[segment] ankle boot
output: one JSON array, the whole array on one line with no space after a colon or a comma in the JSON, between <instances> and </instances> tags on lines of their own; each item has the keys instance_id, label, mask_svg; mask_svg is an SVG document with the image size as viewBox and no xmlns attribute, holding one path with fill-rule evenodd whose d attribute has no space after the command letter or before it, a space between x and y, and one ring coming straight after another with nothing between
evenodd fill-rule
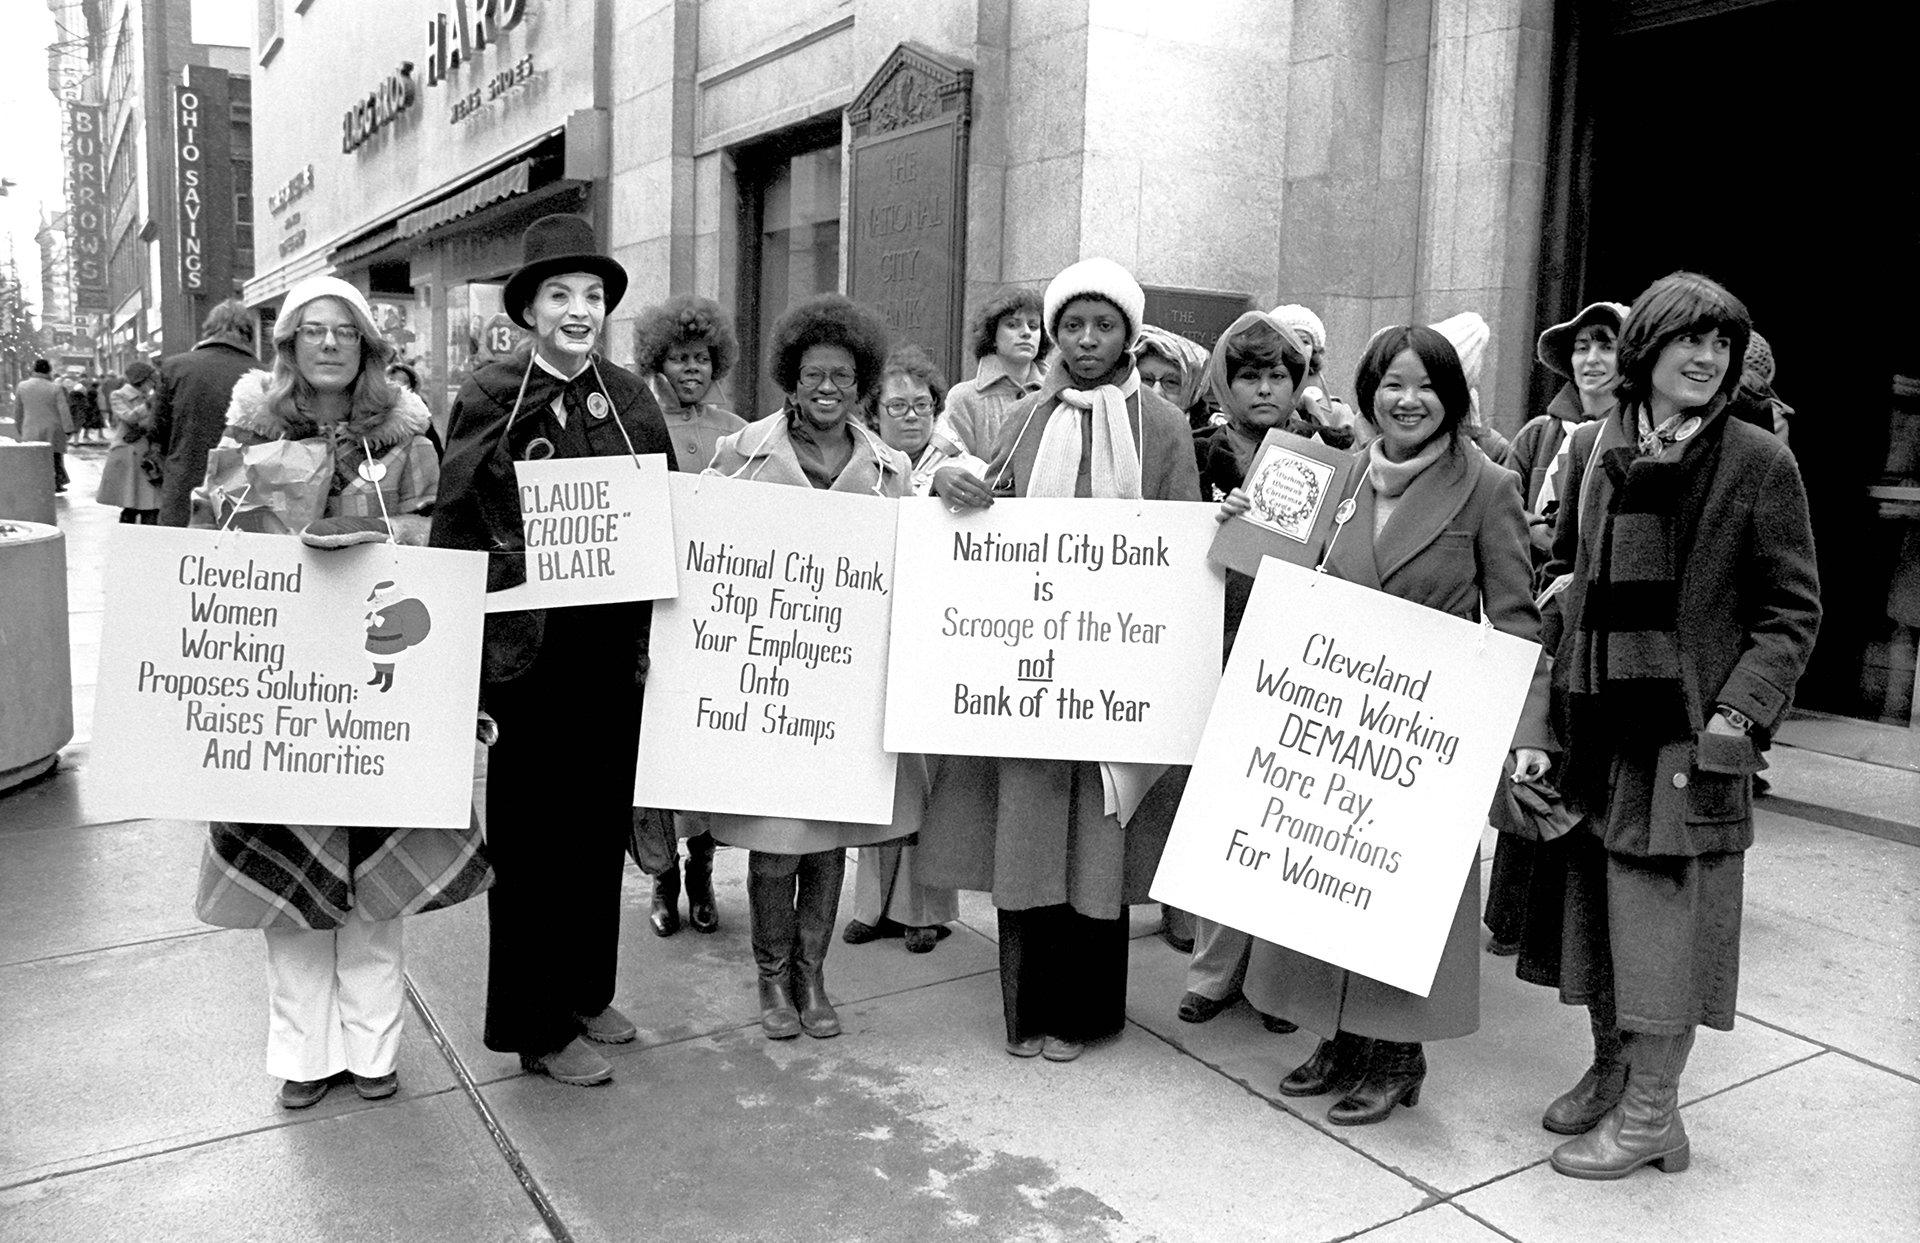
<instances>
[{"instance_id":1,"label":"ankle boot","mask_svg":"<svg viewBox=\"0 0 1920 1243\"><path fill-rule=\"evenodd\" d=\"M712 871L715 843L710 833L702 833L687 840L688 852L685 868L685 887L688 904L688 924L694 931L704 934L714 933L718 927L717 914L712 883Z\"/></svg>"},{"instance_id":2,"label":"ankle boot","mask_svg":"<svg viewBox=\"0 0 1920 1243\"><path fill-rule=\"evenodd\" d=\"M671 936L680 928L678 905L681 887L678 855L668 870L654 876L649 917L649 923L655 935L663 938Z\"/></svg>"},{"instance_id":3,"label":"ankle boot","mask_svg":"<svg viewBox=\"0 0 1920 1243\"><path fill-rule=\"evenodd\" d=\"M1337 1031L1334 1039L1321 1041L1310 1059L1295 1069L1281 1081L1278 1090L1281 1095L1291 1097L1309 1097L1337 1091L1343 1092L1357 1084L1365 1068L1370 1040L1344 1031Z\"/></svg>"},{"instance_id":4,"label":"ankle boot","mask_svg":"<svg viewBox=\"0 0 1920 1243\"><path fill-rule=\"evenodd\" d=\"M797 918L796 959L794 967L794 989L799 1005L799 1023L808 1035L822 1039L838 1035L843 1030L824 985L824 959L831 942L845 868L845 853L837 849L808 856L801 864Z\"/></svg>"},{"instance_id":5,"label":"ankle boot","mask_svg":"<svg viewBox=\"0 0 1920 1243\"><path fill-rule=\"evenodd\" d=\"M1622 1055L1621 1034L1613 1024L1611 1014L1590 1009L1590 1023L1594 1049L1593 1062L1577 1083L1548 1106L1542 1119L1542 1126L1550 1132L1565 1135L1579 1135L1588 1132L1621 1100L1627 1081L1627 1065Z\"/></svg>"},{"instance_id":6,"label":"ankle boot","mask_svg":"<svg viewBox=\"0 0 1920 1243\"><path fill-rule=\"evenodd\" d=\"M1385 1120L1397 1105L1416 1106L1427 1069L1421 1043L1374 1040L1367 1068L1359 1083L1329 1109L1327 1118L1330 1123L1345 1126L1373 1124Z\"/></svg>"},{"instance_id":7,"label":"ankle boot","mask_svg":"<svg viewBox=\"0 0 1920 1243\"><path fill-rule=\"evenodd\" d=\"M796 922L793 904L794 878L790 875L764 875L750 865L747 886L749 902L750 941L756 965L762 1029L768 1039L791 1039L800 1033L800 1020L790 989Z\"/></svg>"},{"instance_id":8,"label":"ankle boot","mask_svg":"<svg viewBox=\"0 0 1920 1243\"><path fill-rule=\"evenodd\" d=\"M1580 1179L1607 1180L1622 1178L1648 1163L1669 1173L1683 1172L1690 1162L1690 1145L1678 1109L1678 1084L1694 1040L1695 1028L1689 1028L1680 1036L1657 1036L1628 1031L1623 1038L1628 1077L1622 1100L1589 1132L1556 1148L1549 1161L1560 1174Z\"/></svg>"}]
</instances>

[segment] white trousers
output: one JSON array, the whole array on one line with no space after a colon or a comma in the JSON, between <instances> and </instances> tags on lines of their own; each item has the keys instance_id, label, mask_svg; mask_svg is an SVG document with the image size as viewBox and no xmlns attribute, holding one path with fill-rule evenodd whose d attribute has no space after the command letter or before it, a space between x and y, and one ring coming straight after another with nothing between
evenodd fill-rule
<instances>
[{"instance_id":1,"label":"white trousers","mask_svg":"<svg viewBox=\"0 0 1920 1243\"><path fill-rule=\"evenodd\" d=\"M1196 993L1214 1001L1229 1001L1240 994L1250 955L1252 939L1247 933L1197 916L1194 921L1195 945L1186 975L1186 991Z\"/></svg>"},{"instance_id":2,"label":"white trousers","mask_svg":"<svg viewBox=\"0 0 1920 1243\"><path fill-rule=\"evenodd\" d=\"M269 1019L267 1073L283 1080L313 1081L347 1071L365 1077L380 1077L395 1070L403 1021L404 988L403 919L371 921L357 909L340 929L323 931L288 928L265 928L268 962Z\"/></svg>"},{"instance_id":3,"label":"white trousers","mask_svg":"<svg viewBox=\"0 0 1920 1243\"><path fill-rule=\"evenodd\" d=\"M871 925L878 924L883 917L909 927L927 927L958 919L957 892L953 889L921 885L913 878L915 847L911 845L861 846L858 851L853 918Z\"/></svg>"}]
</instances>

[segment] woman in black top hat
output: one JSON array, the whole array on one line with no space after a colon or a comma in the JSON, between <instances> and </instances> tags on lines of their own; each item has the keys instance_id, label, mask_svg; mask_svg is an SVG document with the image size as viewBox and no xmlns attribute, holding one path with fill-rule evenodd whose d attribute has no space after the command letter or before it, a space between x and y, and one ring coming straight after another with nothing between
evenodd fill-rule
<instances>
[{"instance_id":1,"label":"woman in black top hat","mask_svg":"<svg viewBox=\"0 0 1920 1243\"><path fill-rule=\"evenodd\" d=\"M651 609L645 602L492 613L485 620L481 707L497 724L487 783L485 827L498 879L489 897L489 967L484 1039L490 1049L519 1054L524 1068L572 1085L606 1082L612 1067L587 1041L612 1045L633 1040L636 1026L612 1006L625 845L628 837ZM590 224L575 215L552 215L526 230L523 265L505 284L504 310L533 337L506 359L482 367L465 383L452 410L432 544L489 551L488 590L500 590L525 582L525 543L513 464L519 460L660 453L675 465L662 414L641 380L597 354L606 318L627 289L625 269L597 249Z\"/></svg>"}]
</instances>

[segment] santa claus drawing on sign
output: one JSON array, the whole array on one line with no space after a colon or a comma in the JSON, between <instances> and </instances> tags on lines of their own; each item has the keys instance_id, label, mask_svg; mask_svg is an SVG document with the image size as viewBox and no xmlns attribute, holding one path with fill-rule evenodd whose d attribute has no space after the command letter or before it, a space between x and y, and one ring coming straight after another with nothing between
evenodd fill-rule
<instances>
[{"instance_id":1,"label":"santa claus drawing on sign","mask_svg":"<svg viewBox=\"0 0 1920 1243\"><path fill-rule=\"evenodd\" d=\"M369 608L365 616L365 649L373 663L374 676L367 685L379 684L382 694L393 687L394 664L410 649L423 641L431 630L430 613L422 601L405 595L393 580L384 580L375 584L368 598Z\"/></svg>"}]
</instances>

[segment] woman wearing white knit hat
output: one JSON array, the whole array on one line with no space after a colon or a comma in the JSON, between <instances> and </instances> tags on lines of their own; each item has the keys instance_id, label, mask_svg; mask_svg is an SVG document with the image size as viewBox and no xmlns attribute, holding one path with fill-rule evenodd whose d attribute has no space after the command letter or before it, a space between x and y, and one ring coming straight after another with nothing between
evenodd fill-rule
<instances>
[{"instance_id":1,"label":"woman wearing white knit hat","mask_svg":"<svg viewBox=\"0 0 1920 1243\"><path fill-rule=\"evenodd\" d=\"M1081 1055L1085 1042L1116 1034L1123 1027L1127 968L1127 905L1143 901L1169 829L1185 770L1058 760L962 757L943 760L920 839L921 882L991 892L998 910L999 948L1008 1053L1065 1062ZM951 466L935 474L935 489L953 505L973 509L991 504L994 496L1198 500L1199 481L1187 420L1177 408L1140 385L1128 352L1140 332L1145 295L1133 277L1113 261L1097 257L1074 264L1056 276L1044 295L1045 326L1059 354L1041 390L1010 409L1001 446L984 479Z\"/></svg>"}]
</instances>

